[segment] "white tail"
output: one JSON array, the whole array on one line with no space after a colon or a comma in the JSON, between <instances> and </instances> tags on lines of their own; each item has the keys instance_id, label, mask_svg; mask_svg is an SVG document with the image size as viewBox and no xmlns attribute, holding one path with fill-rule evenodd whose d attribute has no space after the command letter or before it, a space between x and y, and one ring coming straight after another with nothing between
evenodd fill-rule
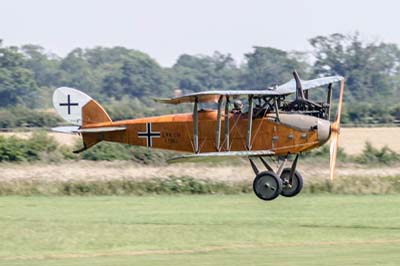
<instances>
[{"instance_id":1,"label":"white tail","mask_svg":"<svg viewBox=\"0 0 400 266\"><path fill-rule=\"evenodd\" d=\"M83 106L87 104L92 98L84 93L75 89L70 88L66 87L63 87L56 89L53 95L53 105L58 114L66 121L72 124L82 126L82 110Z\"/></svg>"},{"instance_id":2,"label":"white tail","mask_svg":"<svg viewBox=\"0 0 400 266\"><path fill-rule=\"evenodd\" d=\"M91 147L101 141L103 139L97 135L105 132L120 131L127 129L124 127L114 127L110 126L112 121L104 109L94 100L91 97L80 91L72 88L64 87L56 89L53 95L53 105L58 114L65 120L76 126L60 127L54 128L51 130L64 133L78 133L82 134L83 142L83 148L79 149L75 153L83 151Z\"/></svg>"},{"instance_id":3,"label":"white tail","mask_svg":"<svg viewBox=\"0 0 400 266\"><path fill-rule=\"evenodd\" d=\"M53 95L53 104L55 109L60 116L65 120L70 123L74 125L83 126L95 123L107 122L111 122L110 118L103 108L94 100L86 94L78 90L72 88L64 87L56 89Z\"/></svg>"}]
</instances>

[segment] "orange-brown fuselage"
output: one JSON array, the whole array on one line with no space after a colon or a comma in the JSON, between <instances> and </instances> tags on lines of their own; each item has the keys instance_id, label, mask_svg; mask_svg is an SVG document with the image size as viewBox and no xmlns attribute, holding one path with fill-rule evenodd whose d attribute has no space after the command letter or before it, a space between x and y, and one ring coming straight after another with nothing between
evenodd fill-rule
<instances>
[{"instance_id":1,"label":"orange-brown fuselage","mask_svg":"<svg viewBox=\"0 0 400 266\"><path fill-rule=\"evenodd\" d=\"M83 125L82 128L110 127L122 126L126 127L126 130L113 132L91 133L83 133L84 142L87 148L102 140L161 149L171 150L185 152L194 152L193 130L193 115L191 114L176 114L112 122ZM301 129L275 121L275 117L265 116L258 118L254 118L252 124L250 150L271 150L277 155L295 154L319 146L317 130L311 128L307 130ZM226 145L224 115L222 117L220 135L220 146L216 147L217 112L213 110L203 110L198 112L198 134L199 152L232 151L242 151L247 150L246 145L246 135L248 124L248 116L245 114L229 114L229 145Z\"/></svg>"}]
</instances>

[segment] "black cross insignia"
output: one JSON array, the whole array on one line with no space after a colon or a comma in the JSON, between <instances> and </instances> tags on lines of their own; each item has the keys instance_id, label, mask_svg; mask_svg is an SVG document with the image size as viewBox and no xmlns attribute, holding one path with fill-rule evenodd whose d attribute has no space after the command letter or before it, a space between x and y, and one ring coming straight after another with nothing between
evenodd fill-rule
<instances>
[{"instance_id":1,"label":"black cross insignia","mask_svg":"<svg viewBox=\"0 0 400 266\"><path fill-rule=\"evenodd\" d=\"M146 123L146 131L144 132L138 132L138 138L146 138L147 142L147 147L152 147L152 138L160 138L160 132L153 132L152 129L151 123Z\"/></svg>"},{"instance_id":2,"label":"black cross insignia","mask_svg":"<svg viewBox=\"0 0 400 266\"><path fill-rule=\"evenodd\" d=\"M71 106L79 106L79 103L71 103L70 95L68 93L67 99L67 103L60 103L59 106L67 106L68 108L68 113L70 116L71 110Z\"/></svg>"}]
</instances>

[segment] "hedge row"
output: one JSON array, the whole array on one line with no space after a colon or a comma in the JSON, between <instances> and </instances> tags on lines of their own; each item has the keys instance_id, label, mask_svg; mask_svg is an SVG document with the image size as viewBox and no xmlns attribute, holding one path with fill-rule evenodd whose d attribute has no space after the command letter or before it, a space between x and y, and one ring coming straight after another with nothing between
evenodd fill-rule
<instances>
[{"instance_id":1,"label":"hedge row","mask_svg":"<svg viewBox=\"0 0 400 266\"><path fill-rule=\"evenodd\" d=\"M181 177L174 177L143 180L102 180L86 182L84 181L16 181L0 182L0 196L14 195L33 196L37 195L52 196L82 196L105 195L115 195L134 196L168 194L237 194L252 193L252 186L251 182L239 182L233 183L208 180L201 180L186 176ZM322 193L345 194L395 194L400 193L400 176L398 177L384 177L376 178L354 177L340 178L333 183L326 180L315 181L311 182L306 181L303 189L302 194L318 194Z\"/></svg>"}]
</instances>

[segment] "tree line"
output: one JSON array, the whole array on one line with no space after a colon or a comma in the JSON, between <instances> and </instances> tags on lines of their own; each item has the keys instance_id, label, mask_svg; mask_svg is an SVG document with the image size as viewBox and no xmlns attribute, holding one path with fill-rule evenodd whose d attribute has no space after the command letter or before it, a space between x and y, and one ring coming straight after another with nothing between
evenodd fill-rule
<instances>
[{"instance_id":1,"label":"tree line","mask_svg":"<svg viewBox=\"0 0 400 266\"><path fill-rule=\"evenodd\" d=\"M400 119L400 105L397 100L400 95L400 48L395 44L380 42L370 42L362 40L358 33L348 35L336 34L325 36L317 36L309 40L312 49L308 52L291 52L269 47L254 47L252 51L246 54L242 63L236 62L230 54L215 52L211 55L181 55L172 67L162 67L152 58L143 52L122 47L97 47L89 49L76 48L64 57L50 53L40 46L29 44L18 47L12 46L4 46L0 40L0 117L6 118L13 113L39 113L44 116L43 110L51 107L51 95L56 87L67 86L81 89L102 103L113 118L117 119L159 114L168 111L176 112L184 110L185 106L168 107L153 103L151 98L172 96L177 88L186 93L217 89L227 90L244 89L264 89L269 86L284 83L292 78L292 70L297 69L303 79L332 75L343 75L346 79L346 87L343 119L345 123L392 123ZM311 98L323 95L311 92ZM55 121L47 117L43 121ZM2 127L7 127L3 120Z\"/></svg>"}]
</instances>

